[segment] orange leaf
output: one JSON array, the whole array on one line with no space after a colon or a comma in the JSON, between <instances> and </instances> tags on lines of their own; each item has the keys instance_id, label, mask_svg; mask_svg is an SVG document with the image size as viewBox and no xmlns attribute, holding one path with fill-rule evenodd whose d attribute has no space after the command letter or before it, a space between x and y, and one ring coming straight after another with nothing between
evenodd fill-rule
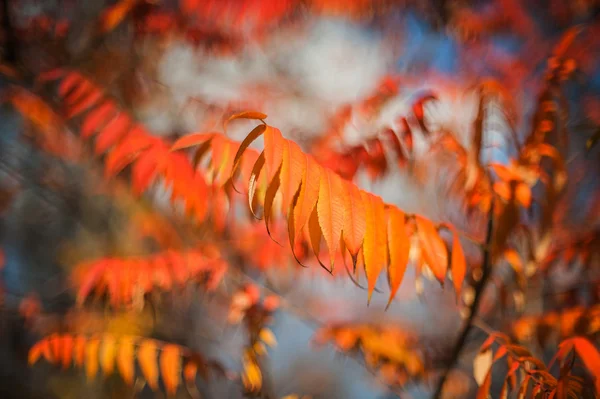
<instances>
[{"instance_id":1,"label":"orange leaf","mask_svg":"<svg viewBox=\"0 0 600 399\"><path fill-rule=\"evenodd\" d=\"M381 270L385 267L387 258L386 253L387 241L386 237L387 233L387 226L385 222L385 213L384 204L381 198L366 192L360 191L365 207L365 212L366 230L363 245L364 266L368 281L368 302L370 303L371 297Z\"/></svg>"},{"instance_id":2,"label":"orange leaf","mask_svg":"<svg viewBox=\"0 0 600 399\"><path fill-rule=\"evenodd\" d=\"M132 9L136 4L139 0L121 0L121 1L105 10L102 14L99 21L100 25L100 30L103 34L111 31L118 25L123 21L126 16Z\"/></svg>"},{"instance_id":3,"label":"orange leaf","mask_svg":"<svg viewBox=\"0 0 600 399\"><path fill-rule=\"evenodd\" d=\"M227 126L229 122L234 120L237 119L246 119L263 120L267 118L266 114L254 111L245 111L233 115L228 118L228 119L224 121L223 128L225 132L227 127Z\"/></svg>"},{"instance_id":4,"label":"orange leaf","mask_svg":"<svg viewBox=\"0 0 600 399\"><path fill-rule=\"evenodd\" d=\"M183 373L185 381L189 384L192 385L194 384L196 376L198 371L198 367L197 364L193 361L189 361L185 364Z\"/></svg>"},{"instance_id":5,"label":"orange leaf","mask_svg":"<svg viewBox=\"0 0 600 399\"><path fill-rule=\"evenodd\" d=\"M591 342L584 338L576 337L571 339L573 342L576 351L579 356L588 370L595 378L595 382L596 392L600 394L600 353L598 350Z\"/></svg>"},{"instance_id":6,"label":"orange leaf","mask_svg":"<svg viewBox=\"0 0 600 399\"><path fill-rule=\"evenodd\" d=\"M283 144L285 140L278 129L270 127L267 128L264 134L264 151L267 182L271 182L276 173L279 171L283 158Z\"/></svg>"},{"instance_id":7,"label":"orange leaf","mask_svg":"<svg viewBox=\"0 0 600 399\"><path fill-rule=\"evenodd\" d=\"M319 256L320 252L320 246L322 235L319 224L318 219L317 208L315 207L312 212L306 227L308 231L311 244L313 252L319 263L323 268L329 271L326 267L321 261Z\"/></svg>"},{"instance_id":8,"label":"orange leaf","mask_svg":"<svg viewBox=\"0 0 600 399\"><path fill-rule=\"evenodd\" d=\"M387 211L387 228L388 248L390 260L388 271L388 278L390 289L390 295L387 306L389 307L403 279L409 259L410 247L410 240L406 231L405 216L403 212L396 208L390 207Z\"/></svg>"},{"instance_id":9,"label":"orange leaf","mask_svg":"<svg viewBox=\"0 0 600 399\"><path fill-rule=\"evenodd\" d=\"M453 242L451 258L451 270L453 282L457 296L460 297L461 290L463 282L465 277L466 271L466 262L462 246L457 232L453 230Z\"/></svg>"},{"instance_id":10,"label":"orange leaf","mask_svg":"<svg viewBox=\"0 0 600 399\"><path fill-rule=\"evenodd\" d=\"M68 120L76 116L85 111L91 107L97 104L105 96L103 92L99 88L93 87L91 91L82 99L76 104L72 106L67 108L65 112L65 116Z\"/></svg>"},{"instance_id":11,"label":"orange leaf","mask_svg":"<svg viewBox=\"0 0 600 399\"><path fill-rule=\"evenodd\" d=\"M253 129L250 133L242 142L239 146L237 151L234 157L234 165L231 172L232 176L237 171L241 159L246 150L253 141L265 132L266 128L266 125L262 124Z\"/></svg>"},{"instance_id":12,"label":"orange leaf","mask_svg":"<svg viewBox=\"0 0 600 399\"><path fill-rule=\"evenodd\" d=\"M138 129L131 130L125 139L120 142L119 145L112 149L106 158L105 165L105 176L112 176L116 175L139 156L141 151L145 150L153 144L157 142L157 139L145 134L141 127Z\"/></svg>"},{"instance_id":13,"label":"orange leaf","mask_svg":"<svg viewBox=\"0 0 600 399\"><path fill-rule=\"evenodd\" d=\"M123 379L128 385L132 385L134 380L134 373L135 369L134 360L134 339L130 337L121 337L119 340L119 346L116 359L117 363L117 367L119 372Z\"/></svg>"},{"instance_id":14,"label":"orange leaf","mask_svg":"<svg viewBox=\"0 0 600 399\"><path fill-rule=\"evenodd\" d=\"M56 363L60 361L61 356L60 345L60 336L57 334L52 334L49 338L50 350L51 348L52 356L52 363Z\"/></svg>"},{"instance_id":15,"label":"orange leaf","mask_svg":"<svg viewBox=\"0 0 600 399\"><path fill-rule=\"evenodd\" d=\"M128 134L131 121L127 113L121 112L109 122L106 125L99 133L96 137L95 144L95 154L98 155L102 154L111 147L115 145L127 132Z\"/></svg>"},{"instance_id":16,"label":"orange leaf","mask_svg":"<svg viewBox=\"0 0 600 399\"><path fill-rule=\"evenodd\" d=\"M76 338L75 336L74 349L74 361L75 365L79 367L83 366L85 357L86 347L86 338L82 336L77 336Z\"/></svg>"},{"instance_id":17,"label":"orange leaf","mask_svg":"<svg viewBox=\"0 0 600 399\"><path fill-rule=\"evenodd\" d=\"M251 174L249 183L248 194L249 207L253 215L256 217L256 213L255 213L253 205L255 200L255 196L257 188L257 184L258 180L261 175L261 171L265 163L264 150L259 156L254 165Z\"/></svg>"},{"instance_id":18,"label":"orange leaf","mask_svg":"<svg viewBox=\"0 0 600 399\"><path fill-rule=\"evenodd\" d=\"M283 153L283 157L280 175L280 179L282 198L282 211L287 214L293 198L301 183L306 167L306 158L297 144L288 140L284 140Z\"/></svg>"},{"instance_id":19,"label":"orange leaf","mask_svg":"<svg viewBox=\"0 0 600 399\"><path fill-rule=\"evenodd\" d=\"M161 159L161 155L164 155L164 147L155 145L143 152L133 165L131 171L132 188L134 195L139 196L147 189L159 172L159 168L164 170L164 160Z\"/></svg>"},{"instance_id":20,"label":"orange leaf","mask_svg":"<svg viewBox=\"0 0 600 399\"><path fill-rule=\"evenodd\" d=\"M524 207L529 208L531 204L532 199L532 195L530 187L526 184L524 183L520 183L516 186L515 195L517 201L521 203Z\"/></svg>"},{"instance_id":21,"label":"orange leaf","mask_svg":"<svg viewBox=\"0 0 600 399\"><path fill-rule=\"evenodd\" d=\"M92 110L85 118L82 124L80 131L81 137L85 139L91 137L100 126L102 124L106 124L110 119L116 115L118 111L116 108L115 103L111 100L106 100L103 104Z\"/></svg>"},{"instance_id":22,"label":"orange leaf","mask_svg":"<svg viewBox=\"0 0 600 399\"><path fill-rule=\"evenodd\" d=\"M68 335L61 336L61 349L62 349L60 358L62 359L62 363L63 369L67 369L71 364L73 357L74 341L72 336Z\"/></svg>"},{"instance_id":23,"label":"orange leaf","mask_svg":"<svg viewBox=\"0 0 600 399\"><path fill-rule=\"evenodd\" d=\"M116 340L113 336L105 335L102 340L100 359L101 366L105 376L109 376L113 373L114 367L116 347Z\"/></svg>"},{"instance_id":24,"label":"orange leaf","mask_svg":"<svg viewBox=\"0 0 600 399\"><path fill-rule=\"evenodd\" d=\"M100 339L96 337L89 339L86 345L85 355L86 373L87 378L91 380L95 377L98 371L99 365L98 357L99 353Z\"/></svg>"},{"instance_id":25,"label":"orange leaf","mask_svg":"<svg viewBox=\"0 0 600 399\"><path fill-rule=\"evenodd\" d=\"M162 349L160 357L160 366L162 378L168 395L175 395L175 394L180 383L181 365L181 351L179 346L175 345L167 344Z\"/></svg>"},{"instance_id":26,"label":"orange leaf","mask_svg":"<svg viewBox=\"0 0 600 399\"><path fill-rule=\"evenodd\" d=\"M175 142L172 146L170 150L175 151L199 145L204 143L211 139L217 135L217 133L193 133L195 134L190 134L183 136L177 140Z\"/></svg>"},{"instance_id":27,"label":"orange leaf","mask_svg":"<svg viewBox=\"0 0 600 399\"><path fill-rule=\"evenodd\" d=\"M31 365L35 364L39 359L43 352L43 345L47 345L47 341L44 340L35 344L30 350L28 356L28 364Z\"/></svg>"},{"instance_id":28,"label":"orange leaf","mask_svg":"<svg viewBox=\"0 0 600 399\"><path fill-rule=\"evenodd\" d=\"M511 169L501 164L499 164L493 163L489 165L493 171L497 174L500 179L505 182L508 182L512 180L519 180L520 176Z\"/></svg>"},{"instance_id":29,"label":"orange leaf","mask_svg":"<svg viewBox=\"0 0 600 399\"><path fill-rule=\"evenodd\" d=\"M70 72L63 79L59 85L58 92L61 97L65 97L68 93L83 82L84 78L80 73L76 72Z\"/></svg>"},{"instance_id":30,"label":"orange leaf","mask_svg":"<svg viewBox=\"0 0 600 399\"><path fill-rule=\"evenodd\" d=\"M300 231L308 221L318 199L320 187L321 172L322 168L313 158L306 154L306 167L305 172L302 178L299 194L296 204L293 210L294 216L294 237L297 237Z\"/></svg>"},{"instance_id":31,"label":"orange leaf","mask_svg":"<svg viewBox=\"0 0 600 399\"><path fill-rule=\"evenodd\" d=\"M212 151L212 160L214 172L214 183L220 186L224 185L227 180L231 177L231 173L235 148L235 144L222 136L217 136L211 141Z\"/></svg>"},{"instance_id":32,"label":"orange leaf","mask_svg":"<svg viewBox=\"0 0 600 399\"><path fill-rule=\"evenodd\" d=\"M356 259L359 251L362 245L366 229L365 217L365 206L363 202L358 188L353 184L343 180L343 193L341 196L343 203L344 214L343 233L343 239L345 244L353 258L354 266L356 265Z\"/></svg>"},{"instance_id":33,"label":"orange leaf","mask_svg":"<svg viewBox=\"0 0 600 399\"><path fill-rule=\"evenodd\" d=\"M143 375L150 388L155 392L158 388L158 370L156 354L157 348L156 342L152 340L143 340L138 351L138 361Z\"/></svg>"},{"instance_id":34,"label":"orange leaf","mask_svg":"<svg viewBox=\"0 0 600 399\"><path fill-rule=\"evenodd\" d=\"M448 264L447 250L443 241L439 235L433 222L417 215L415 218L421 247L423 256L437 280L443 285Z\"/></svg>"},{"instance_id":35,"label":"orange leaf","mask_svg":"<svg viewBox=\"0 0 600 399\"><path fill-rule=\"evenodd\" d=\"M68 93L64 99L67 108L71 106L76 104L86 97L87 94L91 94L92 90L93 90L94 86L92 82L86 79L85 79L73 88L74 89Z\"/></svg>"},{"instance_id":36,"label":"orange leaf","mask_svg":"<svg viewBox=\"0 0 600 399\"><path fill-rule=\"evenodd\" d=\"M269 220L271 219L273 212L272 205L280 186L280 175L281 167L278 171L274 176L268 187L265 195L264 204L264 218L267 231L270 237Z\"/></svg>"},{"instance_id":37,"label":"orange leaf","mask_svg":"<svg viewBox=\"0 0 600 399\"><path fill-rule=\"evenodd\" d=\"M320 180L319 197L317 203L317 210L319 225L326 243L329 249L331 270L333 271L335 256L339 243L342 231L344 220L344 205L342 199L344 193L344 189L341 178L330 170L324 169Z\"/></svg>"}]
</instances>

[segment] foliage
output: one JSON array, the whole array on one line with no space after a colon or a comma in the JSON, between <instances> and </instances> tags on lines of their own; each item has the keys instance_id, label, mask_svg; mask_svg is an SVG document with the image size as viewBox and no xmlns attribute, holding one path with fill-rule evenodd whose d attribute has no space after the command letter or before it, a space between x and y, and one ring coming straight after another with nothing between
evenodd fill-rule
<instances>
[{"instance_id":1,"label":"foliage","mask_svg":"<svg viewBox=\"0 0 600 399\"><path fill-rule=\"evenodd\" d=\"M113 307L128 306L143 307L144 296L155 288L159 288L165 291L171 291L176 286L181 286L190 281L206 281L206 290L214 290L221 280L227 269L227 263L212 251L193 251L181 252L169 251L148 257L123 259L119 258L100 259L77 266L77 273L82 275L77 296L78 304L83 304L93 291L99 296L106 293Z\"/></svg>"},{"instance_id":2,"label":"foliage","mask_svg":"<svg viewBox=\"0 0 600 399\"><path fill-rule=\"evenodd\" d=\"M140 337L130 336L117 336L106 334L91 336L61 334L55 334L41 340L32 347L29 354L29 363L34 364L42 357L50 363L66 369L72 366L85 367L87 379L94 379L100 369L105 377L112 375L116 371L127 384L133 385L136 371L137 364L147 385L154 391L158 390L160 377L166 394L173 397L182 382L182 375L188 390L195 385L195 381L198 374L204 379L208 378L210 371L220 371L198 354L178 345Z\"/></svg>"},{"instance_id":3,"label":"foliage","mask_svg":"<svg viewBox=\"0 0 600 399\"><path fill-rule=\"evenodd\" d=\"M597 205L586 216L592 228L572 235L562 223L574 189L571 139L577 139L570 119L581 113L573 87L594 64L585 55L584 26L564 28L553 45L538 38L525 6L509 1L490 1L489 10L465 4L358 1L310 0L179 1L169 5L143 0L123 0L97 6L99 11L83 29L74 21L42 15L15 31L5 14L5 48L16 53L17 44L50 43L51 59L34 66L9 60L0 69L7 82L1 99L24 117L27 162L46 157L85 169L98 160L114 201L119 202L121 177L126 176L131 193L142 202L157 205L155 194L166 193L171 211L132 212L129 223L153 239L153 248L134 254L65 258L74 285L66 287L67 304L56 314L46 311L50 301L40 290L26 290L7 301L8 284L2 284L2 321L16 319L25 332L45 336L28 349L30 367L41 358L56 366L85 368L87 379L116 374L130 387L143 380L154 392L161 388L171 398L183 384L193 398L220 373L239 384L244 396L278 398L274 373L266 354L277 349L278 312L300 318L317 330L316 343L332 342L346 356L357 357L395 393L413 384L436 381L435 398L453 394L451 371L463 372L462 357L474 355L473 372L479 397L577 398L600 394L600 354L597 348L599 294L589 293L586 305L544 309L533 316L521 312L555 294L553 284L574 274L589 282L597 273ZM406 94L414 73L386 74L350 104L326 104L327 123L317 140L304 140L296 133L267 124L267 113L245 110L234 101L213 101L223 115L211 112L193 133L171 132L161 138L140 120L136 102L160 86L155 68L139 83L143 68L134 49L145 44L158 53L186 42L204 62L228 62L251 47L277 45L267 39L275 27L303 35L312 17L334 16L393 25L386 13L408 7L450 30L462 29L454 40L467 55L485 49L493 32L508 27L529 40L520 51L531 52L531 61L512 74L496 59L489 68L497 76L460 78L474 109L467 123L432 123L431 115L444 104L447 86ZM303 267L313 258L331 275L338 276L341 265L358 288L358 274L364 269L369 305L384 269L389 287L385 316L368 309L378 322L366 321L352 300L305 294L320 307L333 308L324 320L312 314L309 306L292 304L305 272L285 275L292 256ZM474 221L472 227L397 205L359 179L389 183L396 173L423 186L433 179L423 170L448 168L447 193L439 202L457 203L462 218ZM446 313L446 306L465 319L457 334L438 331L431 345L393 317L400 294L412 278L421 299L437 301L436 313ZM215 335L227 342L210 352L231 353L240 368L239 378L190 348L178 344L177 327L196 345L196 318L207 317L207 325L244 329L241 343L226 337L225 328ZM15 173L16 189L0 180L0 223L23 207L23 197L42 190L24 188L33 181ZM133 324L130 314L140 315L149 296L168 292L169 301L153 305L153 327L140 329L139 336L115 326ZM527 81L538 79L532 116L515 95L514 87L532 88ZM89 297L106 298L108 326L96 324ZM500 161L486 156L496 133L509 143ZM346 143L345 130L359 119L368 131L351 145ZM469 353L473 326L488 333L477 354ZM251 82L251 102L268 104L261 82ZM351 308L356 319L340 322L334 306ZM10 273L28 266L23 260L15 267L15 247L7 250ZM598 125L580 150L593 154ZM114 87L124 80L137 90L124 95ZM436 291L423 288L423 275L439 283ZM185 93L171 93L178 103L190 105ZM191 281L199 286L190 302L186 287ZM544 77L537 79L535 73L548 54ZM287 276L288 292L272 281ZM448 277L455 303L444 296ZM437 345L445 345L443 357L430 354ZM2 166L12 162L0 146ZM264 219L265 229L251 225L252 219ZM105 76L122 73L118 84ZM236 133L251 125L241 142ZM80 332L87 319L93 331ZM430 313L423 325L436 325ZM71 325L63 321L63 313L72 316ZM109 66L85 67L86 61ZM210 338L197 344L204 351ZM209 291L210 301L197 294ZM403 107L393 108L403 95ZM487 227L485 236L473 233ZM56 259L46 259L51 270Z\"/></svg>"}]
</instances>

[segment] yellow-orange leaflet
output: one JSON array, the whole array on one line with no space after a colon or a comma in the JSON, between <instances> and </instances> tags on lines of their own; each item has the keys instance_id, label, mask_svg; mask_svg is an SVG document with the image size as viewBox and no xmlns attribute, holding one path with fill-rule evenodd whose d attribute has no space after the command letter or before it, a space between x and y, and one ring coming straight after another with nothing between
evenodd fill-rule
<instances>
[{"instance_id":1,"label":"yellow-orange leaflet","mask_svg":"<svg viewBox=\"0 0 600 399\"><path fill-rule=\"evenodd\" d=\"M71 364L73 357L73 353L74 343L73 336L66 335L61 337L61 352L60 356L62 359L62 365L63 369L68 368Z\"/></svg>"},{"instance_id":2,"label":"yellow-orange leaflet","mask_svg":"<svg viewBox=\"0 0 600 399\"><path fill-rule=\"evenodd\" d=\"M74 359L75 365L79 367L83 366L85 357L86 340L85 337L81 336L77 336L75 339L74 348Z\"/></svg>"},{"instance_id":3,"label":"yellow-orange leaflet","mask_svg":"<svg viewBox=\"0 0 600 399\"><path fill-rule=\"evenodd\" d=\"M138 361L143 375L148 385L152 390L156 391L158 387L158 371L156 354L157 350L157 346L155 342L151 340L146 340L142 342L138 351Z\"/></svg>"},{"instance_id":4,"label":"yellow-orange leaflet","mask_svg":"<svg viewBox=\"0 0 600 399\"><path fill-rule=\"evenodd\" d=\"M355 263L357 255L362 245L366 229L365 216L365 207L359 189L353 184L343 180L343 193L341 196L343 203L344 216L343 229L343 238L345 245L349 251Z\"/></svg>"},{"instance_id":5,"label":"yellow-orange leaflet","mask_svg":"<svg viewBox=\"0 0 600 399\"><path fill-rule=\"evenodd\" d=\"M267 115L263 113L255 111L245 111L235 114L231 115L228 119L224 121L223 126L224 131L226 131L227 126L229 122L234 120L237 119L249 119L262 120L267 118Z\"/></svg>"},{"instance_id":6,"label":"yellow-orange leaflet","mask_svg":"<svg viewBox=\"0 0 600 399\"><path fill-rule=\"evenodd\" d=\"M86 346L85 353L86 375L88 379L92 379L97 375L99 365L98 360L98 355L100 343L100 338L91 338L88 342Z\"/></svg>"},{"instance_id":7,"label":"yellow-orange leaflet","mask_svg":"<svg viewBox=\"0 0 600 399\"><path fill-rule=\"evenodd\" d=\"M177 388L180 384L181 364L181 351L180 346L168 344L163 347L160 358L160 366L162 378L168 395L175 395Z\"/></svg>"},{"instance_id":8,"label":"yellow-orange leaflet","mask_svg":"<svg viewBox=\"0 0 600 399\"><path fill-rule=\"evenodd\" d=\"M101 352L100 357L101 366L105 376L111 375L114 369L115 356L116 352L116 339L111 336L104 336L102 340Z\"/></svg>"},{"instance_id":9,"label":"yellow-orange leaflet","mask_svg":"<svg viewBox=\"0 0 600 399\"><path fill-rule=\"evenodd\" d=\"M302 177L301 186L298 198L294 207L294 232L296 238L300 231L308 221L318 199L319 193L321 174L321 167L313 158L306 154L306 169L304 174Z\"/></svg>"},{"instance_id":10,"label":"yellow-orange leaflet","mask_svg":"<svg viewBox=\"0 0 600 399\"><path fill-rule=\"evenodd\" d=\"M134 342L133 338L129 337L123 337L119 339L119 344L116 361L118 370L121 375L123 379L127 384L131 385L133 384L135 367L134 364Z\"/></svg>"},{"instance_id":11,"label":"yellow-orange leaflet","mask_svg":"<svg viewBox=\"0 0 600 399\"><path fill-rule=\"evenodd\" d=\"M317 212L319 225L326 243L329 249L331 270L333 270L335 256L340 240L344 219L343 213L344 205L342 200L343 196L343 187L341 178L331 171L324 169L320 181L319 196L317 204Z\"/></svg>"},{"instance_id":12,"label":"yellow-orange leaflet","mask_svg":"<svg viewBox=\"0 0 600 399\"><path fill-rule=\"evenodd\" d=\"M48 362L57 365L70 366L73 357L77 366L85 366L88 379L95 377L100 365L106 377L113 373L115 362L119 374L127 384L132 385L134 381L136 352L142 375L152 390L158 390L159 367L166 392L169 396L173 396L181 382L182 362L186 358L186 366L185 377L188 384L193 384L197 372L200 367L203 372L202 378L206 378L206 372L210 366L201 356L175 344L170 344L150 339L126 335L118 337L111 334L104 334L100 336L88 337L79 335L75 336L68 334L52 334L35 344L31 349L29 355L29 364L34 364L42 354Z\"/></svg>"},{"instance_id":13,"label":"yellow-orange leaflet","mask_svg":"<svg viewBox=\"0 0 600 399\"><path fill-rule=\"evenodd\" d=\"M365 270L368 281L368 302L370 302L371 296L376 284L378 277L385 266L387 262L386 249L386 231L387 227L385 221L385 211L384 204L381 198L366 192L362 191L360 193L365 204L366 226L366 230L363 245L363 251Z\"/></svg>"},{"instance_id":14,"label":"yellow-orange leaflet","mask_svg":"<svg viewBox=\"0 0 600 399\"><path fill-rule=\"evenodd\" d=\"M448 265L448 259L446 246L439 235L434 224L429 220L419 216L415 216L417 226L418 234L423 256L429 267L438 281L443 284Z\"/></svg>"},{"instance_id":15,"label":"yellow-orange leaflet","mask_svg":"<svg viewBox=\"0 0 600 399\"><path fill-rule=\"evenodd\" d=\"M215 135L211 141L212 164L214 176L214 184L221 186L230 178L230 173L233 166L235 146L237 144L220 135Z\"/></svg>"},{"instance_id":16,"label":"yellow-orange leaflet","mask_svg":"<svg viewBox=\"0 0 600 399\"><path fill-rule=\"evenodd\" d=\"M280 176L280 181L282 197L282 208L283 212L288 213L293 197L297 191L305 172L307 162L306 158L297 144L286 139L283 144L283 158Z\"/></svg>"},{"instance_id":17,"label":"yellow-orange leaflet","mask_svg":"<svg viewBox=\"0 0 600 399\"><path fill-rule=\"evenodd\" d=\"M405 273L409 258L410 246L410 240L406 230L405 216L403 212L396 208L390 207L387 211L387 220L388 248L390 260L388 271L388 279L390 287L390 295L387 306L389 306L401 284Z\"/></svg>"},{"instance_id":18,"label":"yellow-orange leaflet","mask_svg":"<svg viewBox=\"0 0 600 399\"><path fill-rule=\"evenodd\" d=\"M264 151L265 163L267 180L267 184L269 184L279 169L283 159L283 144L285 139L283 138L279 129L268 126L264 134L264 143L265 141Z\"/></svg>"}]
</instances>

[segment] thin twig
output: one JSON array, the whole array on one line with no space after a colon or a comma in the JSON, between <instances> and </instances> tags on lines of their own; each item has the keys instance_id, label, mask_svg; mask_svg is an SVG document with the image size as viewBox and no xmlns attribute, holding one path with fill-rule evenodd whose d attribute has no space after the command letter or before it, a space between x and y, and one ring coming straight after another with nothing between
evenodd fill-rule
<instances>
[{"instance_id":1,"label":"thin twig","mask_svg":"<svg viewBox=\"0 0 600 399\"><path fill-rule=\"evenodd\" d=\"M432 399L437 399L441 398L443 387L451 370L457 362L464 346L467 340L467 338L479 309L479 304L483 295L484 289L491 274L491 266L490 262L491 256L490 246L493 234L493 220L494 206L492 201L492 205L489 211L489 215L487 227L486 240L483 257L482 269L483 273L480 279L475 286L475 294L473 303L470 309L470 314L456 343L449 362L445 371L440 378Z\"/></svg>"}]
</instances>

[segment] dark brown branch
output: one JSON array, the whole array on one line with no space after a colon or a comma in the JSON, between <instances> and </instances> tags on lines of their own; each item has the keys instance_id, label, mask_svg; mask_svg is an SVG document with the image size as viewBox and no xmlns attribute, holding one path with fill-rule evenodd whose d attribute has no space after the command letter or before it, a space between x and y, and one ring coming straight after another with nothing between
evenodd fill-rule
<instances>
[{"instance_id":1,"label":"dark brown branch","mask_svg":"<svg viewBox=\"0 0 600 399\"><path fill-rule=\"evenodd\" d=\"M478 312L480 302L483 296L484 289L491 274L491 243L493 235L493 219L494 207L493 201L489 213L486 236L486 242L484 248L482 267L482 275L478 282L474 285L475 294L468 318L455 345L448 364L445 371L440 378L432 399L437 399L441 398L444 385L450 372L457 362L473 325L473 322Z\"/></svg>"},{"instance_id":2,"label":"dark brown branch","mask_svg":"<svg viewBox=\"0 0 600 399\"><path fill-rule=\"evenodd\" d=\"M15 64L17 60L17 49L18 45L17 40L10 16L10 7L9 0L2 0L2 25L4 32L4 61L10 64Z\"/></svg>"}]
</instances>

